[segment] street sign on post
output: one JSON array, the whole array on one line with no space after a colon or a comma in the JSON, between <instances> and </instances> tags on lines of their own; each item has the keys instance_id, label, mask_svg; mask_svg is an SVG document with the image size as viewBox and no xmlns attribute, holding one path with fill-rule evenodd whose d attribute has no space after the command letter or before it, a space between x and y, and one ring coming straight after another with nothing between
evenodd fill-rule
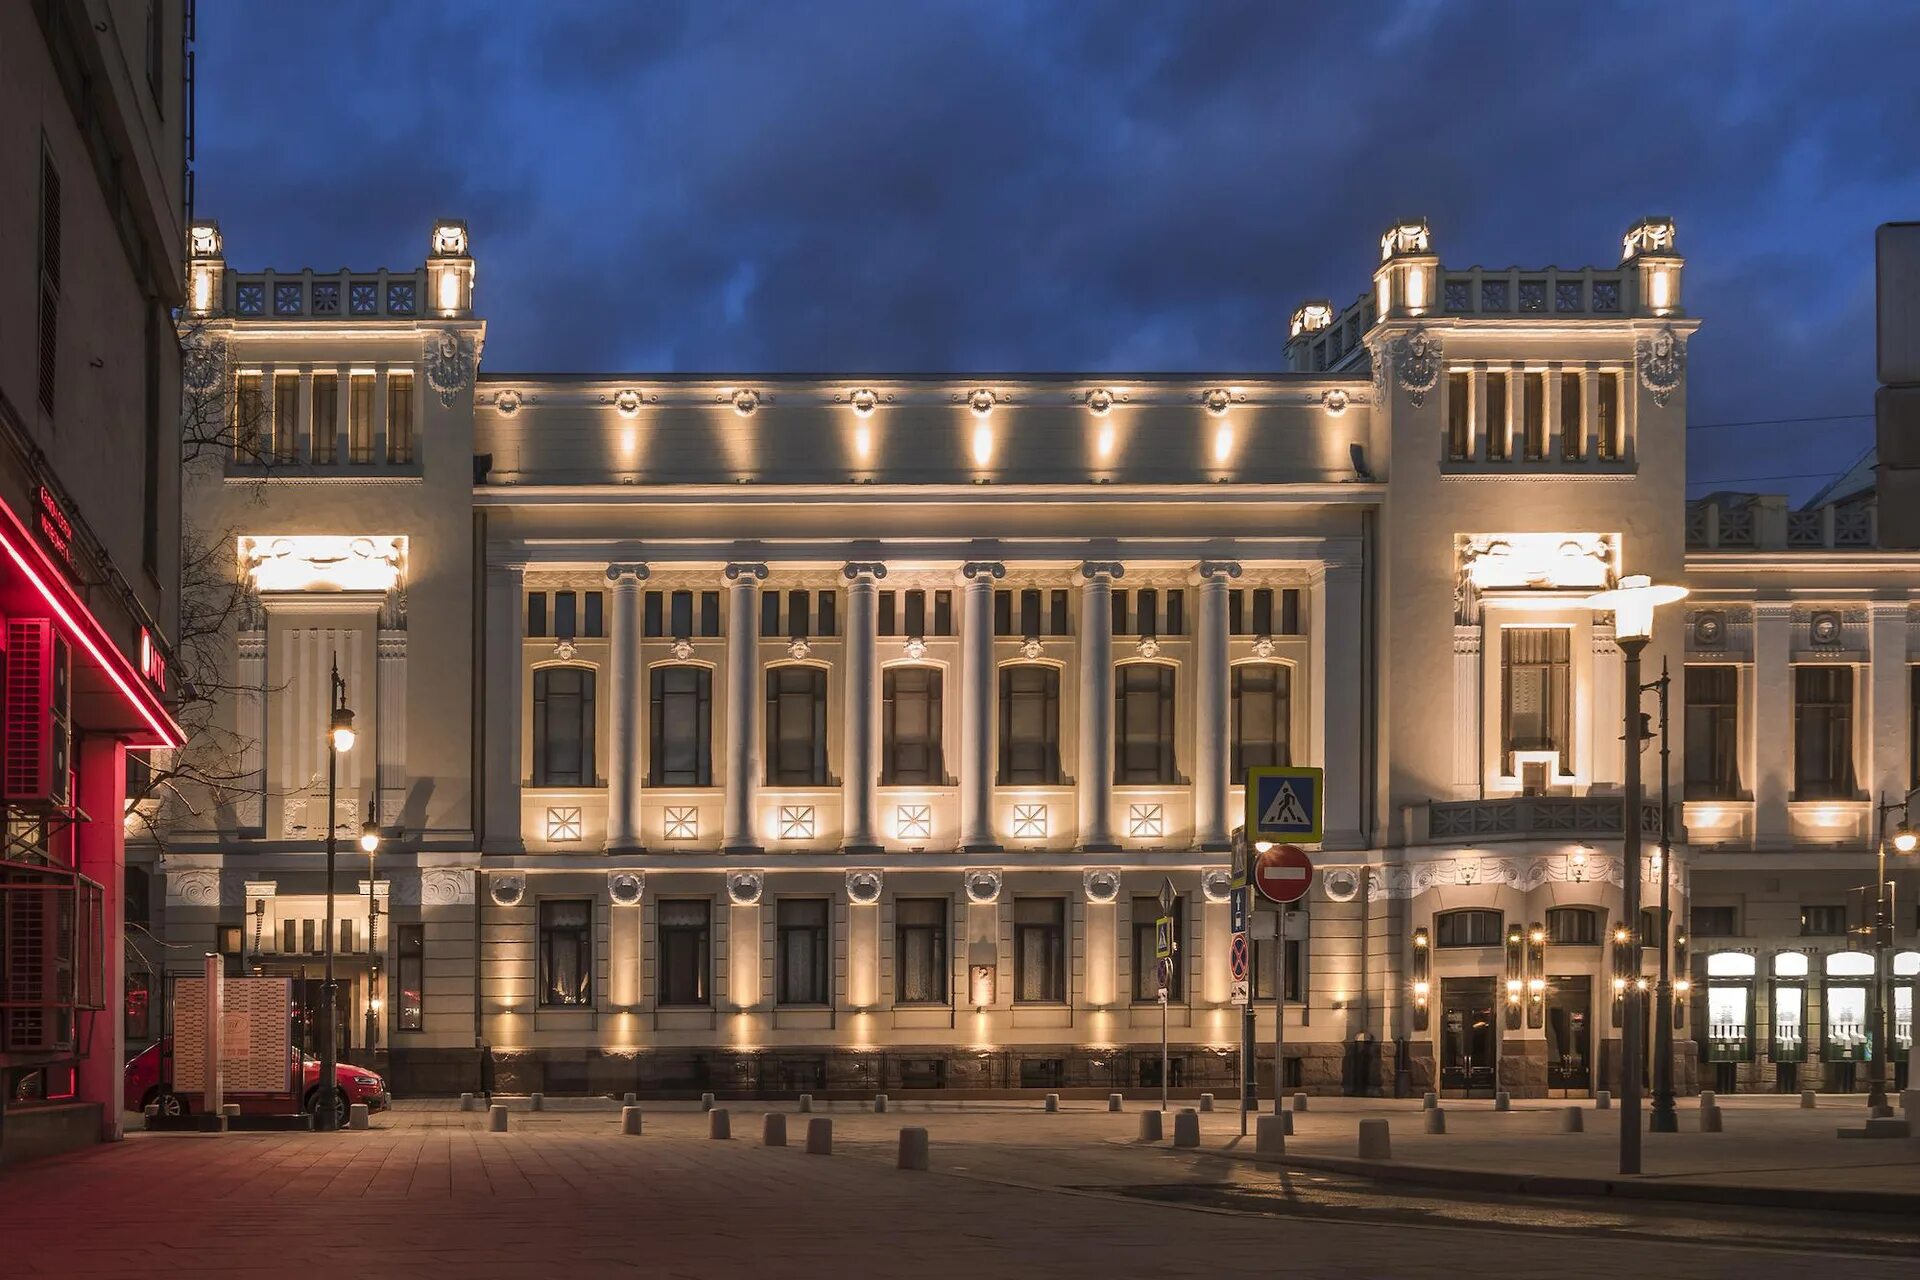
<instances>
[{"instance_id":1,"label":"street sign on post","mask_svg":"<svg viewBox=\"0 0 1920 1280\"><path fill-rule=\"evenodd\" d=\"M1280 842L1319 843L1323 837L1324 771L1318 767L1260 767L1248 770L1245 791L1247 808L1246 825L1249 840L1257 842Z\"/></svg>"},{"instance_id":2,"label":"street sign on post","mask_svg":"<svg viewBox=\"0 0 1920 1280\"><path fill-rule=\"evenodd\" d=\"M1310 856L1296 845L1281 844L1257 855L1253 879L1254 885L1261 895L1272 903L1283 905L1293 903L1304 897L1310 887L1313 867Z\"/></svg>"},{"instance_id":3,"label":"street sign on post","mask_svg":"<svg viewBox=\"0 0 1920 1280\"><path fill-rule=\"evenodd\" d=\"M1244 883L1229 889L1230 917L1230 932L1237 934L1246 933L1250 905L1249 900L1250 890Z\"/></svg>"},{"instance_id":4,"label":"street sign on post","mask_svg":"<svg viewBox=\"0 0 1920 1280\"><path fill-rule=\"evenodd\" d=\"M1168 916L1172 914L1177 898L1175 888L1170 877L1163 877L1163 882L1158 895L1158 900L1161 916Z\"/></svg>"},{"instance_id":5,"label":"street sign on post","mask_svg":"<svg viewBox=\"0 0 1920 1280\"><path fill-rule=\"evenodd\" d=\"M1173 919L1169 916L1161 916L1155 920L1155 958L1162 961L1170 959L1173 954Z\"/></svg>"}]
</instances>

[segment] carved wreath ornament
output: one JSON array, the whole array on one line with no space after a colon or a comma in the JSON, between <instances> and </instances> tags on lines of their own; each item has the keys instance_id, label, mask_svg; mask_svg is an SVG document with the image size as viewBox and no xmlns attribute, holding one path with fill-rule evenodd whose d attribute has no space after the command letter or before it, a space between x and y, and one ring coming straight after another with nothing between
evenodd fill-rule
<instances>
[{"instance_id":1,"label":"carved wreath ornament","mask_svg":"<svg viewBox=\"0 0 1920 1280\"><path fill-rule=\"evenodd\" d=\"M452 330L443 330L426 338L423 356L423 366L429 387L439 395L443 406L451 406L459 395L472 381L477 363L475 343L470 335Z\"/></svg>"},{"instance_id":2,"label":"carved wreath ornament","mask_svg":"<svg viewBox=\"0 0 1920 1280\"><path fill-rule=\"evenodd\" d=\"M1651 395L1656 405L1663 407L1684 380L1686 357L1684 344L1671 326L1665 326L1650 337L1641 337L1636 344L1636 360L1640 383Z\"/></svg>"},{"instance_id":3,"label":"carved wreath ornament","mask_svg":"<svg viewBox=\"0 0 1920 1280\"><path fill-rule=\"evenodd\" d=\"M1393 364L1398 374L1400 388L1407 393L1410 404L1416 408L1423 405L1426 395L1437 386L1443 364L1441 343L1438 338L1429 336L1424 329L1417 329L1394 340L1392 347Z\"/></svg>"}]
</instances>

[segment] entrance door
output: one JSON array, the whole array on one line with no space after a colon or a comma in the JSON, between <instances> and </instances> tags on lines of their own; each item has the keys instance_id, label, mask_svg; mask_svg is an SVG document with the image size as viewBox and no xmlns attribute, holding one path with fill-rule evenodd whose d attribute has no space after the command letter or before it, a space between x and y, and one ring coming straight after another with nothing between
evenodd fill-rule
<instances>
[{"instance_id":1,"label":"entrance door","mask_svg":"<svg viewBox=\"0 0 1920 1280\"><path fill-rule=\"evenodd\" d=\"M1440 1049L1441 1088L1491 1096L1495 1089L1498 1043L1495 1016L1494 980L1489 978L1443 979Z\"/></svg>"},{"instance_id":2,"label":"entrance door","mask_svg":"<svg viewBox=\"0 0 1920 1280\"><path fill-rule=\"evenodd\" d=\"M1550 1090L1590 1092L1592 1087L1591 983L1588 976L1550 977L1546 1010L1547 1060L1547 1083Z\"/></svg>"}]
</instances>

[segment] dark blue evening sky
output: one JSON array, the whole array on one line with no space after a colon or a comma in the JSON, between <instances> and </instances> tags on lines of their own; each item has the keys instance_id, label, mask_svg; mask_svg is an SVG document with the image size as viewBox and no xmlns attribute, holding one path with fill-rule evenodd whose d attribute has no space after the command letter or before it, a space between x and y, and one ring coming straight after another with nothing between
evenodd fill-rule
<instances>
[{"instance_id":1,"label":"dark blue evening sky","mask_svg":"<svg viewBox=\"0 0 1920 1280\"><path fill-rule=\"evenodd\" d=\"M1919 7L1867 2L1591 3L1015 3L1010 0L723 3L295 3L199 0L197 214L220 219L236 265L327 268L417 264L436 215L470 220L491 370L1258 371L1280 368L1287 315L1304 296L1349 301L1366 286L1380 229L1401 214L1425 214L1448 265L1611 265L1624 227L1643 213L1674 215L1688 265L1687 307L1704 321L1692 351L1689 387L1695 492L1723 484L1809 493L1871 442L1873 227L1920 214ZM1707 424L1816 415L1821 421L1712 429Z\"/></svg>"}]
</instances>

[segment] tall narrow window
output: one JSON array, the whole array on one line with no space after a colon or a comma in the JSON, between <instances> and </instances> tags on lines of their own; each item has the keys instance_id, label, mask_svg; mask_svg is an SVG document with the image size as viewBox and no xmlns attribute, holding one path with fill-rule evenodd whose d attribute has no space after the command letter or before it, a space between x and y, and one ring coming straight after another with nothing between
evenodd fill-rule
<instances>
[{"instance_id":1,"label":"tall narrow window","mask_svg":"<svg viewBox=\"0 0 1920 1280\"><path fill-rule=\"evenodd\" d=\"M1617 373L1605 372L1598 374L1594 429L1596 434L1598 456L1604 460L1620 460L1624 457L1623 431L1620 419L1620 381Z\"/></svg>"},{"instance_id":2,"label":"tall narrow window","mask_svg":"<svg viewBox=\"0 0 1920 1280\"><path fill-rule=\"evenodd\" d=\"M314 464L332 465L338 462L338 445L337 424L339 404L339 378L337 372L315 372L313 379L312 406L312 420L310 424L311 454Z\"/></svg>"},{"instance_id":3,"label":"tall narrow window","mask_svg":"<svg viewBox=\"0 0 1920 1280\"><path fill-rule=\"evenodd\" d=\"M1584 424L1584 403L1582 375L1578 370L1562 369L1560 386L1560 424L1563 459L1578 462L1583 456Z\"/></svg>"},{"instance_id":4,"label":"tall narrow window","mask_svg":"<svg viewBox=\"0 0 1920 1280\"><path fill-rule=\"evenodd\" d=\"M349 380L348 447L348 461L354 464L366 464L373 461L373 419L375 380L373 373L351 373Z\"/></svg>"},{"instance_id":5,"label":"tall narrow window","mask_svg":"<svg viewBox=\"0 0 1920 1280\"><path fill-rule=\"evenodd\" d=\"M1471 375L1465 371L1449 373L1447 383L1447 456L1449 461L1466 461L1472 458L1473 438L1471 411Z\"/></svg>"},{"instance_id":6,"label":"tall narrow window","mask_svg":"<svg viewBox=\"0 0 1920 1280\"><path fill-rule=\"evenodd\" d=\"M1184 602L1184 591L1176 588L1168 590L1166 598L1166 617L1164 634L1170 636L1180 636L1185 634Z\"/></svg>"},{"instance_id":7,"label":"tall narrow window","mask_svg":"<svg viewBox=\"0 0 1920 1280\"><path fill-rule=\"evenodd\" d=\"M1050 593L1048 634L1056 636L1066 636L1070 634L1070 593L1063 589L1056 589Z\"/></svg>"},{"instance_id":8,"label":"tall narrow window","mask_svg":"<svg viewBox=\"0 0 1920 1280\"><path fill-rule=\"evenodd\" d=\"M815 634L821 637L834 637L837 633L836 609L837 601L837 592L830 590L824 590L817 593L817 608Z\"/></svg>"},{"instance_id":9,"label":"tall narrow window","mask_svg":"<svg viewBox=\"0 0 1920 1280\"><path fill-rule=\"evenodd\" d=\"M766 670L766 774L768 786L819 786L827 784L827 716L826 671L810 666L782 665Z\"/></svg>"},{"instance_id":10,"label":"tall narrow window","mask_svg":"<svg viewBox=\"0 0 1920 1280\"><path fill-rule=\"evenodd\" d=\"M571 640L578 636L577 623L577 593L571 590L555 591L553 598L553 622L554 634L558 639Z\"/></svg>"},{"instance_id":11,"label":"tall narrow window","mask_svg":"<svg viewBox=\"0 0 1920 1280\"><path fill-rule=\"evenodd\" d=\"M928 634L926 624L926 592L922 590L908 590L904 595L904 617L905 635L912 637L923 637Z\"/></svg>"},{"instance_id":12,"label":"tall narrow window","mask_svg":"<svg viewBox=\"0 0 1920 1280\"><path fill-rule=\"evenodd\" d=\"M234 443L235 461L243 463L259 463L269 460L267 410L263 375L256 371L243 371L237 375L234 398L231 410L230 434Z\"/></svg>"},{"instance_id":13,"label":"tall narrow window","mask_svg":"<svg viewBox=\"0 0 1920 1280\"><path fill-rule=\"evenodd\" d=\"M1527 372L1522 375L1522 421L1524 458L1529 461L1545 460L1547 451L1547 426L1545 408L1545 374L1541 372Z\"/></svg>"},{"instance_id":14,"label":"tall narrow window","mask_svg":"<svg viewBox=\"0 0 1920 1280\"><path fill-rule=\"evenodd\" d=\"M534 673L534 787L590 787L596 785L594 766L594 672L587 667L543 667Z\"/></svg>"},{"instance_id":15,"label":"tall narrow window","mask_svg":"<svg viewBox=\"0 0 1920 1280\"><path fill-rule=\"evenodd\" d=\"M1285 588L1280 593L1281 612L1280 621L1280 634L1289 635L1301 635L1300 609L1302 592L1296 588Z\"/></svg>"},{"instance_id":16,"label":"tall narrow window","mask_svg":"<svg viewBox=\"0 0 1920 1280\"><path fill-rule=\"evenodd\" d=\"M40 407L50 415L55 409L58 368L58 340L59 306L62 288L62 236L61 179L43 139L41 161L40 215L38 243L38 315L37 390Z\"/></svg>"},{"instance_id":17,"label":"tall narrow window","mask_svg":"<svg viewBox=\"0 0 1920 1280\"><path fill-rule=\"evenodd\" d=\"M720 615L720 599L718 591L703 591L700 596L700 627L699 634L704 637L717 637L721 634Z\"/></svg>"},{"instance_id":18,"label":"tall narrow window","mask_svg":"<svg viewBox=\"0 0 1920 1280\"><path fill-rule=\"evenodd\" d=\"M1243 779L1248 768L1291 765L1290 734L1291 727L1290 668L1277 662L1234 665L1231 675L1232 732L1230 777Z\"/></svg>"},{"instance_id":19,"label":"tall narrow window","mask_svg":"<svg viewBox=\"0 0 1920 1280\"><path fill-rule=\"evenodd\" d=\"M938 667L889 667L883 675L883 714L882 785L938 785L945 781L942 744L943 712L943 673Z\"/></svg>"},{"instance_id":20,"label":"tall narrow window","mask_svg":"<svg viewBox=\"0 0 1920 1280\"><path fill-rule=\"evenodd\" d=\"M711 903L704 899L666 899L659 902L658 931L657 1003L666 1006L708 1005L711 1001L710 984L711 952Z\"/></svg>"},{"instance_id":21,"label":"tall narrow window","mask_svg":"<svg viewBox=\"0 0 1920 1280\"><path fill-rule=\"evenodd\" d=\"M1485 425L1489 460L1504 461L1511 459L1511 444L1508 419L1508 378L1505 370L1491 370L1485 376Z\"/></svg>"},{"instance_id":22,"label":"tall narrow window","mask_svg":"<svg viewBox=\"0 0 1920 1280\"><path fill-rule=\"evenodd\" d=\"M1257 636L1270 636L1274 634L1273 590L1269 588L1259 588L1252 591L1252 632Z\"/></svg>"},{"instance_id":23,"label":"tall narrow window","mask_svg":"<svg viewBox=\"0 0 1920 1280\"><path fill-rule=\"evenodd\" d=\"M993 607L994 631L995 636L1009 636L1013 635L1012 622L1012 591L998 588L994 593Z\"/></svg>"},{"instance_id":24,"label":"tall narrow window","mask_svg":"<svg viewBox=\"0 0 1920 1280\"><path fill-rule=\"evenodd\" d=\"M394 981L397 1029L403 1031L419 1031L424 1029L424 966L425 932L423 923L402 923L395 928L396 970Z\"/></svg>"},{"instance_id":25,"label":"tall narrow window","mask_svg":"<svg viewBox=\"0 0 1920 1280\"><path fill-rule=\"evenodd\" d=\"M880 636L894 636L899 634L897 619L897 592L888 590L876 592L876 634Z\"/></svg>"},{"instance_id":26,"label":"tall narrow window","mask_svg":"<svg viewBox=\"0 0 1920 1280\"><path fill-rule=\"evenodd\" d=\"M1163 633L1159 629L1159 592L1153 588L1143 588L1136 594L1135 617L1135 630L1143 636L1157 636Z\"/></svg>"},{"instance_id":27,"label":"tall narrow window","mask_svg":"<svg viewBox=\"0 0 1920 1280\"><path fill-rule=\"evenodd\" d=\"M1056 667L1020 663L1002 668L1000 682L999 747L998 783L1002 785L1048 785L1060 782L1059 727L1059 673Z\"/></svg>"},{"instance_id":28,"label":"tall narrow window","mask_svg":"<svg viewBox=\"0 0 1920 1280\"><path fill-rule=\"evenodd\" d=\"M594 956L591 928L591 904L589 900L541 900L538 913L538 935L540 982L540 1004L547 1006L571 1006L590 1005L593 1001L591 980Z\"/></svg>"},{"instance_id":29,"label":"tall narrow window","mask_svg":"<svg viewBox=\"0 0 1920 1280\"><path fill-rule=\"evenodd\" d=\"M810 595L808 591L796 589L787 592L787 630L790 638L805 638L809 635L810 607Z\"/></svg>"},{"instance_id":30,"label":"tall narrow window","mask_svg":"<svg viewBox=\"0 0 1920 1280\"><path fill-rule=\"evenodd\" d=\"M1115 746L1115 782L1122 784L1169 783L1178 781L1174 752L1175 668L1165 663L1126 663L1115 672L1116 725Z\"/></svg>"},{"instance_id":31,"label":"tall narrow window","mask_svg":"<svg viewBox=\"0 0 1920 1280\"><path fill-rule=\"evenodd\" d=\"M1558 769L1563 774L1569 771L1569 712L1570 636L1566 628L1506 628L1503 632L1503 718L1504 774L1515 775L1515 752L1560 752Z\"/></svg>"},{"instance_id":32,"label":"tall narrow window","mask_svg":"<svg viewBox=\"0 0 1920 1280\"><path fill-rule=\"evenodd\" d=\"M1022 637L1038 637L1041 633L1041 592L1037 589L1023 589L1019 597L1020 615L1019 627Z\"/></svg>"},{"instance_id":33,"label":"tall narrow window","mask_svg":"<svg viewBox=\"0 0 1920 1280\"><path fill-rule=\"evenodd\" d=\"M776 908L778 1002L787 1005L823 1005L830 1003L830 986L828 966L828 901L824 899L803 899L781 898Z\"/></svg>"},{"instance_id":34,"label":"tall narrow window","mask_svg":"<svg viewBox=\"0 0 1920 1280\"><path fill-rule=\"evenodd\" d=\"M1685 794L1687 799L1736 799L1741 793L1738 757L1738 668L1731 665L1691 665L1685 668Z\"/></svg>"},{"instance_id":35,"label":"tall narrow window","mask_svg":"<svg viewBox=\"0 0 1920 1280\"><path fill-rule=\"evenodd\" d=\"M545 637L548 633L547 626L547 593L543 591L528 592L527 601L525 635L531 638Z\"/></svg>"},{"instance_id":36,"label":"tall narrow window","mask_svg":"<svg viewBox=\"0 0 1920 1280\"><path fill-rule=\"evenodd\" d=\"M693 592L685 590L672 592L670 599L670 627L672 636L676 638L690 638L693 634Z\"/></svg>"},{"instance_id":37,"label":"tall narrow window","mask_svg":"<svg viewBox=\"0 0 1920 1280\"><path fill-rule=\"evenodd\" d=\"M1245 591L1233 588L1228 594L1229 632L1234 635L1248 634L1245 625Z\"/></svg>"},{"instance_id":38,"label":"tall narrow window","mask_svg":"<svg viewBox=\"0 0 1920 1280\"><path fill-rule=\"evenodd\" d=\"M604 604L604 593L599 591L586 591L582 598L582 635L593 638L601 638L605 637Z\"/></svg>"},{"instance_id":39,"label":"tall narrow window","mask_svg":"<svg viewBox=\"0 0 1920 1280\"><path fill-rule=\"evenodd\" d=\"M648 638L658 638L664 634L664 594L659 591L646 591L642 598L642 627L643 635Z\"/></svg>"},{"instance_id":40,"label":"tall narrow window","mask_svg":"<svg viewBox=\"0 0 1920 1280\"><path fill-rule=\"evenodd\" d=\"M939 898L902 898L895 901L895 951L896 1003L943 1004L948 1002L949 984L947 930L949 901Z\"/></svg>"},{"instance_id":41,"label":"tall narrow window","mask_svg":"<svg viewBox=\"0 0 1920 1280\"><path fill-rule=\"evenodd\" d=\"M299 425L299 377L297 373L279 373L273 378L272 437L272 451L275 462L291 462L299 457L298 437Z\"/></svg>"},{"instance_id":42,"label":"tall narrow window","mask_svg":"<svg viewBox=\"0 0 1920 1280\"><path fill-rule=\"evenodd\" d=\"M780 633L780 613L781 597L777 591L763 591L760 596L761 606L761 636L768 638L777 637Z\"/></svg>"},{"instance_id":43,"label":"tall narrow window","mask_svg":"<svg viewBox=\"0 0 1920 1280\"><path fill-rule=\"evenodd\" d=\"M410 371L389 372L387 404L387 461L392 464L411 464L414 459L414 403L412 375Z\"/></svg>"},{"instance_id":44,"label":"tall narrow window","mask_svg":"<svg viewBox=\"0 0 1920 1280\"><path fill-rule=\"evenodd\" d=\"M649 786L660 787L706 787L712 785L711 760L712 724L712 671L705 666L669 665L654 667L651 674Z\"/></svg>"},{"instance_id":45,"label":"tall narrow window","mask_svg":"<svg viewBox=\"0 0 1920 1280\"><path fill-rule=\"evenodd\" d=\"M1158 999L1158 959L1156 955L1157 925L1160 909L1158 899L1151 897L1135 897L1132 902L1133 952L1133 987L1132 998L1135 1003L1155 1003ZM1184 899L1176 898L1171 914L1174 951L1167 988L1169 1002L1177 1003L1184 998L1181 953L1183 938Z\"/></svg>"},{"instance_id":46,"label":"tall narrow window","mask_svg":"<svg viewBox=\"0 0 1920 1280\"><path fill-rule=\"evenodd\" d=\"M1796 699L1794 732L1795 750L1795 799L1852 799L1856 792L1852 742L1853 668L1839 665L1803 665L1794 667Z\"/></svg>"},{"instance_id":47,"label":"tall narrow window","mask_svg":"<svg viewBox=\"0 0 1920 1280\"><path fill-rule=\"evenodd\" d=\"M1019 1002L1063 1003L1066 998L1065 900L1060 898L1017 898L1014 904L1014 1001Z\"/></svg>"},{"instance_id":48,"label":"tall narrow window","mask_svg":"<svg viewBox=\"0 0 1920 1280\"><path fill-rule=\"evenodd\" d=\"M952 610L952 592L948 590L939 590L934 593L933 617L933 631L936 636L949 636L953 634Z\"/></svg>"}]
</instances>

